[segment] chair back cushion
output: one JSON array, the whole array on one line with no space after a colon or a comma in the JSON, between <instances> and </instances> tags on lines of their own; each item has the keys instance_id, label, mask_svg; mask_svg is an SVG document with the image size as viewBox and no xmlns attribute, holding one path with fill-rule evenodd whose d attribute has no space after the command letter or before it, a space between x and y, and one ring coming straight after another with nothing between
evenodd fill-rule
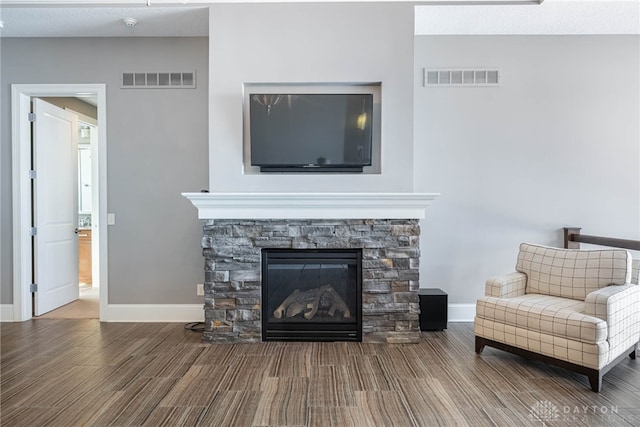
<instances>
[{"instance_id":1,"label":"chair back cushion","mask_svg":"<svg viewBox=\"0 0 640 427\"><path fill-rule=\"evenodd\" d=\"M521 243L517 262L516 270L527 275L526 294L532 293L570 298L578 300L585 300L587 294L608 285L630 283L632 258L630 252L622 249L590 250L564 249Z\"/></svg>"}]
</instances>

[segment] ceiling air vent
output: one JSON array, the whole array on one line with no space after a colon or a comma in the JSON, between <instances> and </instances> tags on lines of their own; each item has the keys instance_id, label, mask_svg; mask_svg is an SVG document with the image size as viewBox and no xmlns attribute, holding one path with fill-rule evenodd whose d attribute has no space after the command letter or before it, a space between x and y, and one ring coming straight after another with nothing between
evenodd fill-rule
<instances>
[{"instance_id":1,"label":"ceiling air vent","mask_svg":"<svg viewBox=\"0 0 640 427\"><path fill-rule=\"evenodd\" d=\"M425 68L423 71L423 87L471 87L500 86L500 73L498 69L480 68L476 68L436 69L429 69Z\"/></svg>"},{"instance_id":2,"label":"ceiling air vent","mask_svg":"<svg viewBox=\"0 0 640 427\"><path fill-rule=\"evenodd\" d=\"M192 72L126 72L122 73L121 88L126 89L153 89L192 88L196 88L196 74L193 70Z\"/></svg>"}]
</instances>

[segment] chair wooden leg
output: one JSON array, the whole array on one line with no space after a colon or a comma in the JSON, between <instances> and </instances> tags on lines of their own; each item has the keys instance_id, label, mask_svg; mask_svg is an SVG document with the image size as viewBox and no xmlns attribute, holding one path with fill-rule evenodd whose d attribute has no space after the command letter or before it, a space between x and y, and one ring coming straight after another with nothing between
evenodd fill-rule
<instances>
[{"instance_id":1,"label":"chair wooden leg","mask_svg":"<svg viewBox=\"0 0 640 427\"><path fill-rule=\"evenodd\" d=\"M602 376L599 371L595 371L589 374L588 375L589 381L591 388L594 392L599 393L600 390L602 386Z\"/></svg>"},{"instance_id":2,"label":"chair wooden leg","mask_svg":"<svg viewBox=\"0 0 640 427\"><path fill-rule=\"evenodd\" d=\"M481 354L485 346L484 342L483 342L482 338L476 336L475 339L475 351L477 354Z\"/></svg>"},{"instance_id":3,"label":"chair wooden leg","mask_svg":"<svg viewBox=\"0 0 640 427\"><path fill-rule=\"evenodd\" d=\"M636 360L636 350L634 349L629 355L629 356L632 360Z\"/></svg>"}]
</instances>

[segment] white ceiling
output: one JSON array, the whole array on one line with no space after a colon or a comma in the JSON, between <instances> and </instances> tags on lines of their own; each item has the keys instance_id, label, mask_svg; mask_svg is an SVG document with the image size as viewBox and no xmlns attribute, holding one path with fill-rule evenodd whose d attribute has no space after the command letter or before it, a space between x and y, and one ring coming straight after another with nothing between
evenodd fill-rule
<instances>
[{"instance_id":1,"label":"white ceiling","mask_svg":"<svg viewBox=\"0 0 640 427\"><path fill-rule=\"evenodd\" d=\"M3 5L0 11L0 18L3 22L1 37L135 37L174 36L178 37L193 36L208 36L208 25L209 21L208 6L195 6L174 7L170 6L114 7L101 6L79 7L16 7ZM135 18L139 23L131 28L125 25L122 18Z\"/></svg>"},{"instance_id":2,"label":"white ceiling","mask_svg":"<svg viewBox=\"0 0 640 427\"><path fill-rule=\"evenodd\" d=\"M516 34L520 35L555 34L560 35L583 34L640 34L640 0L545 0L542 4L533 6L529 5L512 6L464 5L454 7L446 6L420 6L416 7L415 31L416 35Z\"/></svg>"},{"instance_id":3,"label":"white ceiling","mask_svg":"<svg viewBox=\"0 0 640 427\"><path fill-rule=\"evenodd\" d=\"M0 37L96 37L209 36L208 4L213 3L267 2L275 0L150 0L151 6L146 6L147 0L0 0ZM415 27L416 34L632 34L640 34L640 0L546 0L540 5L486 5L486 3L512 3L524 0L417 0ZM136 19L139 23L132 27L125 26L123 19L128 17ZM315 0L279 0L284 1L319 1ZM383 0L388 2L409 0ZM318 0L330 2L339 0Z\"/></svg>"}]
</instances>

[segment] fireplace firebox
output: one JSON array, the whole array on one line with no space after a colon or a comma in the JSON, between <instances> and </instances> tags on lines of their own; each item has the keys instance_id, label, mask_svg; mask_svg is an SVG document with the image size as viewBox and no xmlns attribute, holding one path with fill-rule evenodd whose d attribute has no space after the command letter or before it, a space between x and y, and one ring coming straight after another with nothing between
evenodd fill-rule
<instances>
[{"instance_id":1,"label":"fireplace firebox","mask_svg":"<svg viewBox=\"0 0 640 427\"><path fill-rule=\"evenodd\" d=\"M262 249L262 340L327 341L362 341L362 250L358 249Z\"/></svg>"}]
</instances>

